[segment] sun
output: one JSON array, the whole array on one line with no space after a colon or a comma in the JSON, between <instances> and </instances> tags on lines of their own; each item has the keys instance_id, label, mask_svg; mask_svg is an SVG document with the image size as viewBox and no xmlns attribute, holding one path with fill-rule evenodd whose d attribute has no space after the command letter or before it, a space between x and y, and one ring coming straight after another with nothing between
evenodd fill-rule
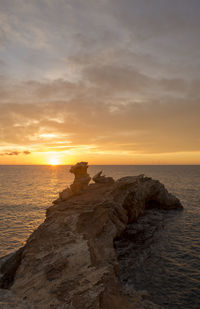
<instances>
[{"instance_id":1,"label":"sun","mask_svg":"<svg viewBox=\"0 0 200 309\"><path fill-rule=\"evenodd\" d=\"M52 158L50 159L49 160L49 164L55 166L55 165L59 165L60 163L58 159L56 158Z\"/></svg>"}]
</instances>

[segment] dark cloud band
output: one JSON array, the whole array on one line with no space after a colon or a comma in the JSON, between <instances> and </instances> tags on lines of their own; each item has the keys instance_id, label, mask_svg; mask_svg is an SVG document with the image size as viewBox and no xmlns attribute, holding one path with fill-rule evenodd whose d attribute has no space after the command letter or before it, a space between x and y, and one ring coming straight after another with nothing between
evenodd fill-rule
<instances>
[{"instance_id":1,"label":"dark cloud band","mask_svg":"<svg viewBox=\"0 0 200 309\"><path fill-rule=\"evenodd\" d=\"M21 154L28 155L32 153L29 151L21 151L23 152L16 151L12 151L10 152L6 152L0 153L0 156L16 156Z\"/></svg>"}]
</instances>

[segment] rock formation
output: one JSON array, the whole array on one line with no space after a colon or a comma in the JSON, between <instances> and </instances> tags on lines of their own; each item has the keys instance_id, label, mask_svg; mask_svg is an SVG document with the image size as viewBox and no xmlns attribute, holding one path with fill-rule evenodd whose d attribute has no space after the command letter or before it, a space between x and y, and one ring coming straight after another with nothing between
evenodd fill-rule
<instances>
[{"instance_id":1,"label":"rock formation","mask_svg":"<svg viewBox=\"0 0 200 309\"><path fill-rule=\"evenodd\" d=\"M70 168L70 173L73 173L75 176L74 182L70 185L70 188L67 188L63 190L63 191L59 193L59 199L54 202L56 203L60 201L66 200L72 196L75 195L82 193L87 187L91 179L91 178L87 172L88 164L87 162L80 162Z\"/></svg>"},{"instance_id":2,"label":"rock formation","mask_svg":"<svg viewBox=\"0 0 200 309\"><path fill-rule=\"evenodd\" d=\"M104 175L102 175L102 171L98 172L95 176L93 176L92 180L96 183L114 183L114 179L111 177L107 177Z\"/></svg>"},{"instance_id":3,"label":"rock formation","mask_svg":"<svg viewBox=\"0 0 200 309\"><path fill-rule=\"evenodd\" d=\"M18 267L14 269L15 276L10 291L17 301L22 300L18 308L24 308L24 301L33 309L48 309L52 308L67 309L128 309L161 308L146 299L141 291L130 295L123 292L118 279L118 263L115 250L112 242L122 234L129 222L136 221L138 217L144 213L145 209L155 207L166 209L182 209L180 201L168 192L160 182L144 176L134 177L124 177L115 182L101 183L95 183L88 185L90 178L87 174L87 163L80 163L70 169L75 175L75 180L70 189L73 193L66 201L61 200L47 209L45 221L32 233L22 251ZM0 289L0 298L3 293ZM13 308L6 305L4 308ZM74 193L79 193L83 191L81 195ZM5 300L1 300L5 305Z\"/></svg>"},{"instance_id":4,"label":"rock formation","mask_svg":"<svg viewBox=\"0 0 200 309\"><path fill-rule=\"evenodd\" d=\"M71 167L70 172L74 174L75 176L74 182L73 183L70 187L71 190L73 194L78 194L87 188L91 178L87 172L88 164L87 162L80 162L75 165Z\"/></svg>"}]
</instances>

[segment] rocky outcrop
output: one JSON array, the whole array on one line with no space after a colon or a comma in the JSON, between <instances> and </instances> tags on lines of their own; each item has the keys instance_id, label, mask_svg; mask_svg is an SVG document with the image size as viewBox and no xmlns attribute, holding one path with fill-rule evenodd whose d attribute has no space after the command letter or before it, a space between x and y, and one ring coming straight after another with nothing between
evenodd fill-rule
<instances>
[{"instance_id":1,"label":"rocky outcrop","mask_svg":"<svg viewBox=\"0 0 200 309\"><path fill-rule=\"evenodd\" d=\"M165 220L168 216L164 210L156 209L150 209L145 211L145 216L140 216L136 222L127 225L126 229L121 236L114 240L114 244L116 251L120 268L119 271L119 278L122 284L122 286L126 287L128 281L128 286L131 290L135 289L139 285L138 282L143 281L139 288L144 288L147 272L147 268L151 275L148 277L152 277L152 273L153 273L155 279L156 274L150 271L149 268L151 257L155 256L155 252L157 249L162 256L161 250L162 246L166 246L166 239L163 234L166 233L165 228ZM155 258L155 266L159 263Z\"/></svg>"},{"instance_id":2,"label":"rocky outcrop","mask_svg":"<svg viewBox=\"0 0 200 309\"><path fill-rule=\"evenodd\" d=\"M70 168L70 173L73 173L75 176L74 182L68 187L61 192L59 194L59 199L58 199L53 203L57 203L57 202L66 200L72 196L75 195L79 194L86 189L91 179L91 178L87 172L88 164L88 162L80 162Z\"/></svg>"},{"instance_id":3,"label":"rocky outcrop","mask_svg":"<svg viewBox=\"0 0 200 309\"><path fill-rule=\"evenodd\" d=\"M70 187L71 190L73 194L78 194L85 190L87 187L91 179L91 178L87 172L88 164L87 162L80 162L75 165L71 167L70 172L74 174L75 176L74 182L73 183Z\"/></svg>"},{"instance_id":4,"label":"rocky outcrop","mask_svg":"<svg viewBox=\"0 0 200 309\"><path fill-rule=\"evenodd\" d=\"M95 176L93 176L92 180L96 183L114 183L114 179L111 177L107 177L104 175L102 175L102 171L98 172Z\"/></svg>"},{"instance_id":5,"label":"rocky outcrop","mask_svg":"<svg viewBox=\"0 0 200 309\"><path fill-rule=\"evenodd\" d=\"M146 208L158 207L165 209L182 209L180 201L168 192L160 182L142 175L137 177L124 177L113 183L93 183L88 186L86 180L80 192L78 188L78 195L73 194L66 201L61 200L54 205L48 208L45 221L29 238L24 248L11 290L18 299L25 300L36 309L59 308L80 309L111 309L158 308L160 307L149 302L142 293L138 292L133 294L124 292L121 288L118 278L118 264L114 247L112 242L122 234L128 223L135 221L143 214ZM72 189L76 191L76 184Z\"/></svg>"}]
</instances>

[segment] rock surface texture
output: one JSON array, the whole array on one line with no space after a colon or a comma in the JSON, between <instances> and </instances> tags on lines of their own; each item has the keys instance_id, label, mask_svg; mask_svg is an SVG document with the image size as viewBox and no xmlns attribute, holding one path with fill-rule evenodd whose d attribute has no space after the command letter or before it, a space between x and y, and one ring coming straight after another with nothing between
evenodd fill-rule
<instances>
[{"instance_id":1,"label":"rock surface texture","mask_svg":"<svg viewBox=\"0 0 200 309\"><path fill-rule=\"evenodd\" d=\"M145 299L145 293L139 292L131 294L122 291L118 278L118 264L114 247L112 242L123 233L128 223L136 221L144 212L146 208L158 207L164 209L182 209L180 201L168 192L160 182L142 175L133 177L124 177L115 182L87 184L90 177L83 181L84 189L73 195L65 201L61 201L47 209L46 219L29 238L23 250L10 293L21 300L21 306L15 308L24 308L24 301L28 303L27 308L44 309L51 308L58 309L108 309L161 308ZM76 174L77 169L72 168L72 172L81 180L81 173ZM76 181L70 188L77 192ZM0 307L1 308L13 308L8 306ZM87 171L87 165L84 170Z\"/></svg>"}]
</instances>

